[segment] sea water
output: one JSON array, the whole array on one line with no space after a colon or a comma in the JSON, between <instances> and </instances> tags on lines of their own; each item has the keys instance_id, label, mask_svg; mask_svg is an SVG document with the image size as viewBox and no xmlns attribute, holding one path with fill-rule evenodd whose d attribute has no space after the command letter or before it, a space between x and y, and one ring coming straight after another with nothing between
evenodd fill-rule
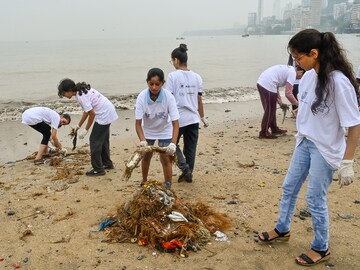
<instances>
[{"instance_id":1,"label":"sea water","mask_svg":"<svg viewBox=\"0 0 360 270\"><path fill-rule=\"evenodd\" d=\"M80 113L81 109L74 100L60 99L57 95L57 85L62 78L70 78L77 82L85 81L111 99L117 109L134 109L136 95L147 86L145 80L148 69L158 67L164 70L165 76L175 68L169 63L171 51L182 43L188 44L188 67L202 76L204 83L204 92L203 99L205 103L220 103L258 99L258 94L256 88L256 81L261 72L272 65L281 64L286 64L288 59L287 44L291 36L285 35L276 36L252 36L248 37L234 36L190 37L180 40L173 38L140 38L105 40L81 40L0 42L0 121L14 121L19 120L23 111L29 107L38 106L46 106L61 111L72 113ZM355 69L360 65L360 38L355 35L337 35Z\"/></svg>"}]
</instances>

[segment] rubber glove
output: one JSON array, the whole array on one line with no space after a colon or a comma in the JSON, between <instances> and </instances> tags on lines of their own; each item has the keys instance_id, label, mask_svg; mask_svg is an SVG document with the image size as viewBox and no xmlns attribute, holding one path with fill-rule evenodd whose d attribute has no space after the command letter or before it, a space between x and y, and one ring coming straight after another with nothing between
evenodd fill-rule
<instances>
[{"instance_id":1,"label":"rubber glove","mask_svg":"<svg viewBox=\"0 0 360 270\"><path fill-rule=\"evenodd\" d=\"M353 160L342 160L338 171L339 183L340 187L349 185L353 182L354 178L353 164Z\"/></svg>"},{"instance_id":2,"label":"rubber glove","mask_svg":"<svg viewBox=\"0 0 360 270\"><path fill-rule=\"evenodd\" d=\"M81 131L79 135L79 139L84 139L85 135L86 136L88 132L89 131L85 129Z\"/></svg>"},{"instance_id":3,"label":"rubber glove","mask_svg":"<svg viewBox=\"0 0 360 270\"><path fill-rule=\"evenodd\" d=\"M140 147L147 147L148 145L147 141L140 141L139 146Z\"/></svg>"},{"instance_id":4,"label":"rubber glove","mask_svg":"<svg viewBox=\"0 0 360 270\"><path fill-rule=\"evenodd\" d=\"M205 128L209 126L209 124L207 120L206 121L205 117L202 117L201 120L203 123L203 125Z\"/></svg>"},{"instance_id":5,"label":"rubber glove","mask_svg":"<svg viewBox=\"0 0 360 270\"><path fill-rule=\"evenodd\" d=\"M78 124L75 128L75 132L77 132L80 128L80 126Z\"/></svg>"},{"instance_id":6,"label":"rubber glove","mask_svg":"<svg viewBox=\"0 0 360 270\"><path fill-rule=\"evenodd\" d=\"M174 143L170 143L167 147L166 149L166 153L172 155L176 152L176 145Z\"/></svg>"}]
</instances>

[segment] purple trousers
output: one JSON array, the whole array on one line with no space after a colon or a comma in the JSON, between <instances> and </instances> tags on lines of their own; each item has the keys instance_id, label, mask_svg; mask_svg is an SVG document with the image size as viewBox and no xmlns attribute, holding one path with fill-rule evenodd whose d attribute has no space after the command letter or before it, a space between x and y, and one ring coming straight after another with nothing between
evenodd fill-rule
<instances>
[{"instance_id":1,"label":"purple trousers","mask_svg":"<svg viewBox=\"0 0 360 270\"><path fill-rule=\"evenodd\" d=\"M276 109L278 94L276 93L271 92L262 87L261 85L257 84L258 92L259 90L260 97L264 110L264 114L262 119L260 135L264 136L272 134L268 132L270 127L271 132L276 132L274 131L280 130L279 129L276 122Z\"/></svg>"}]
</instances>

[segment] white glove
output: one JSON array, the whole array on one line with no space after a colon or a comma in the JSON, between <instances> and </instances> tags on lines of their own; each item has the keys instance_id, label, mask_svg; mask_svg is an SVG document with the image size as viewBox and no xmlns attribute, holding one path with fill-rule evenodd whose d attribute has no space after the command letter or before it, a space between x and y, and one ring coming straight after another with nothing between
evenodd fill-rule
<instances>
[{"instance_id":1,"label":"white glove","mask_svg":"<svg viewBox=\"0 0 360 270\"><path fill-rule=\"evenodd\" d=\"M63 149L58 152L64 156L68 155L67 154L67 149Z\"/></svg>"},{"instance_id":2,"label":"white glove","mask_svg":"<svg viewBox=\"0 0 360 270\"><path fill-rule=\"evenodd\" d=\"M167 147L166 149L166 153L172 155L176 152L176 145L174 143L170 143Z\"/></svg>"},{"instance_id":3,"label":"white glove","mask_svg":"<svg viewBox=\"0 0 360 270\"><path fill-rule=\"evenodd\" d=\"M88 132L89 131L85 129L81 131L79 135L79 139L84 139L85 135L86 136Z\"/></svg>"},{"instance_id":4,"label":"white glove","mask_svg":"<svg viewBox=\"0 0 360 270\"><path fill-rule=\"evenodd\" d=\"M75 127L75 132L77 132L81 127L78 125Z\"/></svg>"},{"instance_id":5,"label":"white glove","mask_svg":"<svg viewBox=\"0 0 360 270\"><path fill-rule=\"evenodd\" d=\"M203 125L205 128L209 126L209 124L205 118L206 117L202 117L201 120L203 123Z\"/></svg>"},{"instance_id":6,"label":"white glove","mask_svg":"<svg viewBox=\"0 0 360 270\"><path fill-rule=\"evenodd\" d=\"M50 142L52 146L55 146L54 140L52 139L50 139Z\"/></svg>"},{"instance_id":7,"label":"white glove","mask_svg":"<svg viewBox=\"0 0 360 270\"><path fill-rule=\"evenodd\" d=\"M147 141L140 141L139 146L140 147L147 147L148 145Z\"/></svg>"},{"instance_id":8,"label":"white glove","mask_svg":"<svg viewBox=\"0 0 360 270\"><path fill-rule=\"evenodd\" d=\"M353 164L353 160L342 160L339 168L338 173L340 188L345 185L345 186L350 184L353 182L354 178Z\"/></svg>"}]
</instances>

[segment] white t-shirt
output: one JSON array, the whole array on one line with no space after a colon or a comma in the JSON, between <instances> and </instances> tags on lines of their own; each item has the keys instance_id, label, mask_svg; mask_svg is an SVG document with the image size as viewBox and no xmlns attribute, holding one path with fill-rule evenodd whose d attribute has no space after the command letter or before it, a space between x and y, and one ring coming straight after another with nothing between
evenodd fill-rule
<instances>
[{"instance_id":1,"label":"white t-shirt","mask_svg":"<svg viewBox=\"0 0 360 270\"><path fill-rule=\"evenodd\" d=\"M293 86L296 79L296 72L294 67L293 66L283 65L276 65L269 68L262 72L258 79L257 84L261 85L262 87L271 92L276 93L278 92L278 88L281 87L285 86L287 82Z\"/></svg>"},{"instance_id":2,"label":"white t-shirt","mask_svg":"<svg viewBox=\"0 0 360 270\"><path fill-rule=\"evenodd\" d=\"M180 116L179 122L179 126L182 127L192 124L199 123L198 102L198 97L199 93L202 93L203 82L201 77L196 73L190 70L177 70L168 74L166 85L166 89L167 89L174 95L177 105Z\"/></svg>"},{"instance_id":3,"label":"white t-shirt","mask_svg":"<svg viewBox=\"0 0 360 270\"><path fill-rule=\"evenodd\" d=\"M149 89L145 89L141 91L137 98L136 103L135 116L136 120L142 119L142 126L144 133L146 139L150 139L154 140L159 139L171 139L173 130L172 121L179 120L179 114L176 105L175 99L171 93L167 89L162 88L156 101L150 100L150 93Z\"/></svg>"},{"instance_id":4,"label":"white t-shirt","mask_svg":"<svg viewBox=\"0 0 360 270\"><path fill-rule=\"evenodd\" d=\"M91 88L86 94L84 93L80 96L78 91L75 97L85 112L89 112L92 108L95 113L95 120L98 124L103 125L107 125L118 119L118 115L114 106L109 100L95 89Z\"/></svg>"},{"instance_id":5,"label":"white t-shirt","mask_svg":"<svg viewBox=\"0 0 360 270\"><path fill-rule=\"evenodd\" d=\"M360 66L359 66L357 71L356 78L359 79L360 79Z\"/></svg>"},{"instance_id":6,"label":"white t-shirt","mask_svg":"<svg viewBox=\"0 0 360 270\"><path fill-rule=\"evenodd\" d=\"M334 70L331 74L331 82L332 86L327 103L328 109L323 102L319 107L315 116L311 111L311 106L316 98L315 91L318 79L317 74L314 69L306 72L300 81L298 98L299 100L299 108L296 120L297 129L296 140L298 146L304 137L305 137L314 143L324 158L334 169L338 169L343 158L346 146L345 136L345 128L354 126L360 124L360 113L358 107L357 100L354 88L347 77L342 73Z\"/></svg>"},{"instance_id":7,"label":"white t-shirt","mask_svg":"<svg viewBox=\"0 0 360 270\"><path fill-rule=\"evenodd\" d=\"M45 107L34 107L26 110L22 115L22 123L28 125L35 125L39 123L44 122L49 125L52 127L50 128L58 129L60 122L60 115L55 111L49 108Z\"/></svg>"}]
</instances>

